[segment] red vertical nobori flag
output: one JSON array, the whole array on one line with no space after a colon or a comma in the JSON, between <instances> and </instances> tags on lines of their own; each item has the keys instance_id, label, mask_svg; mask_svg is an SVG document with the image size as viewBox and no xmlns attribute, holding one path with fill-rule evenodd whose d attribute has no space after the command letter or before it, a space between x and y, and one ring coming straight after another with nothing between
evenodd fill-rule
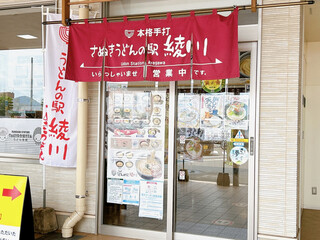
<instances>
[{"instance_id":1,"label":"red vertical nobori flag","mask_svg":"<svg viewBox=\"0 0 320 240\"><path fill-rule=\"evenodd\" d=\"M72 80L80 82L90 82L101 81L102 77L102 70L103 58L106 53L105 42L106 24L103 23L99 24L89 24L87 20L84 24L72 24L70 27L69 37L68 58L65 79Z\"/></svg>"},{"instance_id":2,"label":"red vertical nobori flag","mask_svg":"<svg viewBox=\"0 0 320 240\"><path fill-rule=\"evenodd\" d=\"M239 66L238 43L238 7L227 17L217 14L217 10L213 10L213 13L209 15L197 16L194 18L193 29L193 80L202 80L219 79L239 77Z\"/></svg>"}]
</instances>

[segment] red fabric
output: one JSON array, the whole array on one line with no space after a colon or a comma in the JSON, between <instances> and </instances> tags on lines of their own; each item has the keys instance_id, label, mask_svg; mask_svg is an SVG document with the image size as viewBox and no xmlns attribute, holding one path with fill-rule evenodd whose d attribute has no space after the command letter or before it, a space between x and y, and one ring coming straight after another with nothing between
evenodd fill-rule
<instances>
[{"instance_id":1,"label":"red fabric","mask_svg":"<svg viewBox=\"0 0 320 240\"><path fill-rule=\"evenodd\" d=\"M145 21L127 21L125 18L123 22L116 22L108 23L106 38L106 44L108 52L106 59L104 80L109 81L141 81L144 79L143 75L144 71L145 53L145 44L146 40L145 37L138 37L137 34L140 29L145 29Z\"/></svg>"},{"instance_id":2,"label":"red fabric","mask_svg":"<svg viewBox=\"0 0 320 240\"><path fill-rule=\"evenodd\" d=\"M83 24L73 24L69 31L69 39L68 54L70 54L67 59L67 65L66 70L65 79L83 82L90 82L101 81L102 65L103 57L102 57L106 31L105 23L99 24L90 24L87 23ZM100 75L98 74L100 71Z\"/></svg>"},{"instance_id":3,"label":"red fabric","mask_svg":"<svg viewBox=\"0 0 320 240\"><path fill-rule=\"evenodd\" d=\"M200 16L195 17L193 27L194 40L193 41L193 80L199 80L222 79L239 77L239 66L238 43L238 7L228 17L220 16L214 9L213 14Z\"/></svg>"},{"instance_id":4,"label":"red fabric","mask_svg":"<svg viewBox=\"0 0 320 240\"><path fill-rule=\"evenodd\" d=\"M125 18L120 22L92 24L73 24L70 28L68 59L65 79L80 81L115 81L173 81L195 79L204 80L239 77L238 38L238 8L233 13L227 17L220 16L214 11L211 15L195 16L192 12L190 17L172 18L169 13L167 19L151 20L146 16L145 20L137 21L129 21ZM103 61L105 67L103 72Z\"/></svg>"},{"instance_id":5,"label":"red fabric","mask_svg":"<svg viewBox=\"0 0 320 240\"><path fill-rule=\"evenodd\" d=\"M148 39L147 71L147 80L156 81L166 81L189 80L191 76L191 41L192 19L189 17L177 18L173 18L169 15L167 19L159 20L150 20L147 25L150 30L160 29L161 33L157 35L153 33Z\"/></svg>"}]
</instances>

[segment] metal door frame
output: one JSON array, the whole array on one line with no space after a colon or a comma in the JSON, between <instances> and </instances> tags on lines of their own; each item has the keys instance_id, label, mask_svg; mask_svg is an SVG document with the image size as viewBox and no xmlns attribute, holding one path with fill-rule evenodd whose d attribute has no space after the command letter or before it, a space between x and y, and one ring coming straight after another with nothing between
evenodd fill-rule
<instances>
[{"instance_id":1,"label":"metal door frame","mask_svg":"<svg viewBox=\"0 0 320 240\"><path fill-rule=\"evenodd\" d=\"M162 232L107 225L103 224L104 178L105 163L104 158L105 105L105 84L102 83L101 90L101 127L100 132L101 136L100 143L100 160L99 173L100 177L98 190L99 194L97 194L98 202L97 214L98 218L98 233L123 237L129 237L145 239L188 240L196 239L201 240L226 240L225 238L221 238L197 235L174 232L175 216L175 195L176 188L175 145L176 123L176 95L176 82L170 82L169 87L169 117L168 132L168 172L167 205L167 232ZM257 178L258 140L258 120L259 112L257 98L258 100L259 92L257 77L257 57L258 55L257 42L248 42L246 43L239 43L239 51L251 51L250 93L250 102L249 139L251 139L251 144L249 144L249 152L251 152L249 159L248 172L248 222L247 226L248 232L248 240L253 240L257 239L257 190L258 182Z\"/></svg>"},{"instance_id":2,"label":"metal door frame","mask_svg":"<svg viewBox=\"0 0 320 240\"><path fill-rule=\"evenodd\" d=\"M257 85L257 42L250 42L246 43L239 43L239 51L251 51L251 61L250 84L250 112L249 127L249 152L253 153L249 155L248 174L248 204L247 227L247 240L253 240L257 239L257 206L256 202L257 196L257 188L258 184L257 179L257 166L256 162L258 158L257 157L257 141L258 137L257 126L257 118L258 114L257 109L258 104L257 103L258 90ZM195 240L193 239L202 240L226 240L226 238L222 238L206 236L189 234L180 233L174 232L174 240ZM173 179L170 182L169 179L170 175L168 175L168 188L169 190L169 185ZM167 238L166 240L172 240ZM174 215L171 216L173 219ZM168 216L169 218L169 211Z\"/></svg>"}]
</instances>

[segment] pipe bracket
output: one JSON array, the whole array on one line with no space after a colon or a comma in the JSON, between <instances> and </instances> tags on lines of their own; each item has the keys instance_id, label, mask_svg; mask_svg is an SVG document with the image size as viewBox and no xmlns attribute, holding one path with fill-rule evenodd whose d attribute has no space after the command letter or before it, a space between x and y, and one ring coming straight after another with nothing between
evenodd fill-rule
<instances>
[{"instance_id":1,"label":"pipe bracket","mask_svg":"<svg viewBox=\"0 0 320 240\"><path fill-rule=\"evenodd\" d=\"M75 195L75 198L79 199L83 198L86 198L86 196L84 195Z\"/></svg>"},{"instance_id":2,"label":"pipe bracket","mask_svg":"<svg viewBox=\"0 0 320 240\"><path fill-rule=\"evenodd\" d=\"M86 102L90 103L90 99L82 99L78 98L78 102Z\"/></svg>"},{"instance_id":3,"label":"pipe bracket","mask_svg":"<svg viewBox=\"0 0 320 240\"><path fill-rule=\"evenodd\" d=\"M85 4L81 4L80 6L79 4L79 8L84 8L89 9L89 5Z\"/></svg>"}]
</instances>

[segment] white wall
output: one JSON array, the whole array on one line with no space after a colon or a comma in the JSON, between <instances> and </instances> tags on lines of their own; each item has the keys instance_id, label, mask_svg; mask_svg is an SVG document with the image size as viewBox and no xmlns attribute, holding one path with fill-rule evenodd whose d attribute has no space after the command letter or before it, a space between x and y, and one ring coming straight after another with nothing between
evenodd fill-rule
<instances>
[{"instance_id":1,"label":"white wall","mask_svg":"<svg viewBox=\"0 0 320 240\"><path fill-rule=\"evenodd\" d=\"M305 110L305 136L304 173L304 182L303 193L304 197L303 201L304 203L303 208L312 209L320 209L320 157L319 153L320 149L320 126L319 122L320 118L320 42L310 42L306 44L305 54L306 64L305 69L306 83L305 94L307 100L307 104ZM312 195L311 188L316 186L318 189L318 195Z\"/></svg>"},{"instance_id":2,"label":"white wall","mask_svg":"<svg viewBox=\"0 0 320 240\"><path fill-rule=\"evenodd\" d=\"M166 12L179 11L183 11L197 9L204 9L215 8L230 7L236 4L237 6L248 5L252 4L250 0L236 0L238 1L230 0L223 0L225 1L217 0L210 0L212 1L204 0L196 0L198 1L190 0L177 0L173 1L167 0L154 0L150 1L142 0L127 0L125 1L116 1L110 3L110 16L117 16L137 14L153 13Z\"/></svg>"}]
</instances>

